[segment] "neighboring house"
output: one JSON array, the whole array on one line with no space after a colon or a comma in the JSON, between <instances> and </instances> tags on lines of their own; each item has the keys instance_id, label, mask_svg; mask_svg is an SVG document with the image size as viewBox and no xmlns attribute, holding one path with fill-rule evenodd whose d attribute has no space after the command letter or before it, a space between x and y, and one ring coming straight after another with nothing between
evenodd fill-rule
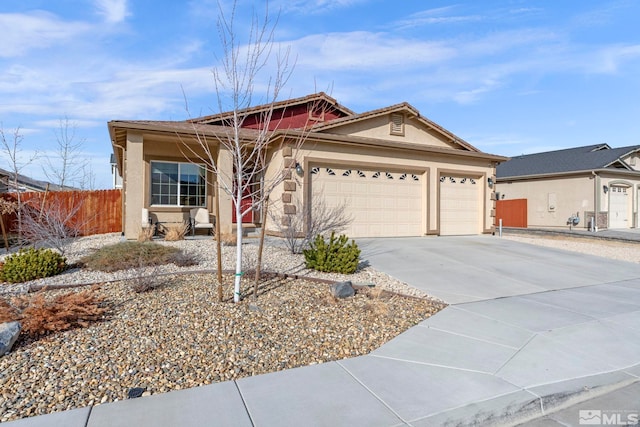
<instances>
[{"instance_id":1,"label":"neighboring house","mask_svg":"<svg viewBox=\"0 0 640 427\"><path fill-rule=\"evenodd\" d=\"M489 233L493 231L494 200L491 186L495 178L495 166L507 158L484 153L423 116L411 105L404 103L360 114L355 113L323 93L276 103L269 127L275 129L270 168L265 175L264 180L288 166L299 164L298 173L288 170L290 176L270 195L276 214L296 211L296 199L309 206L321 198L329 208L345 202L354 221L346 232L351 237L447 235ZM212 213L215 195L210 184L217 178L211 174L205 178L204 170L185 159L181 144L189 143L193 148L196 132L208 139L222 174L231 175L230 152L217 144L216 137L229 131L223 125L231 112L185 121L109 121L108 126L118 169L123 177L124 234L128 239L137 238L143 217L148 212L154 222L174 222L188 220L191 207L205 207ZM256 106L241 113L246 117L241 136L250 140L267 106ZM234 217L231 198L223 192L220 199L220 222L223 233L233 232ZM242 218L248 228L260 226L260 216ZM307 136L304 145L296 154L291 148L302 134ZM267 225L267 233L278 234L278 229L270 219ZM310 122L315 124L304 133L301 129Z\"/></svg>"},{"instance_id":2,"label":"neighboring house","mask_svg":"<svg viewBox=\"0 0 640 427\"><path fill-rule=\"evenodd\" d=\"M15 192L17 191L22 192L44 192L48 187L48 191L59 191L72 190L75 188L68 187L64 187L44 181L33 179L24 175L20 174L17 175L17 189L14 177L14 173L0 168L0 193Z\"/></svg>"},{"instance_id":3,"label":"neighboring house","mask_svg":"<svg viewBox=\"0 0 640 427\"><path fill-rule=\"evenodd\" d=\"M638 227L638 192L640 188L640 145L620 148L611 148L607 143L514 157L498 166L496 191L499 199L527 199L528 227L567 227L569 217L577 215L580 219L578 226L587 228L591 223L599 229L605 228L620 229ZM598 212L596 225L594 219L594 212Z\"/></svg>"},{"instance_id":4,"label":"neighboring house","mask_svg":"<svg viewBox=\"0 0 640 427\"><path fill-rule=\"evenodd\" d=\"M123 188L122 181L122 176L119 171L117 164L116 158L114 154L111 154L110 157L111 168L112 180L112 188L115 189L121 189Z\"/></svg>"}]
</instances>

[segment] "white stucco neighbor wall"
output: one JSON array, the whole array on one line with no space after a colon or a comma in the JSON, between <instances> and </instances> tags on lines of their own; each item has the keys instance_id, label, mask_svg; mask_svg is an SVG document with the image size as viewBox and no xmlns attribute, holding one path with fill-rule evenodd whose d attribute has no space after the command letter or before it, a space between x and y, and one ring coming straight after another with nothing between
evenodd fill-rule
<instances>
[{"instance_id":1,"label":"white stucco neighbor wall","mask_svg":"<svg viewBox=\"0 0 640 427\"><path fill-rule=\"evenodd\" d=\"M558 227L562 228L567 227L567 219L578 212L581 219L578 227L587 228L589 218L584 217L587 212L592 217L594 210L600 212L599 228L608 228L610 224L610 200L612 196L611 186L627 188L628 201L626 214L629 228L635 228L639 226L639 217L640 177L634 176L637 172L625 173L621 171L598 171L594 173L585 173L578 175L549 178L530 178L522 180L513 180L501 179L495 186L501 200L518 199L527 199L528 227L533 228L537 227L546 228Z\"/></svg>"},{"instance_id":2,"label":"white stucco neighbor wall","mask_svg":"<svg viewBox=\"0 0 640 427\"><path fill-rule=\"evenodd\" d=\"M527 199L528 226L533 228L538 227L542 228L555 227L567 227L567 219L578 212L581 219L579 227L586 227L587 223L584 218L584 211L594 211L594 176L577 176L552 179L541 179L522 181L501 181L496 184L496 190L502 200L517 199Z\"/></svg>"}]
</instances>

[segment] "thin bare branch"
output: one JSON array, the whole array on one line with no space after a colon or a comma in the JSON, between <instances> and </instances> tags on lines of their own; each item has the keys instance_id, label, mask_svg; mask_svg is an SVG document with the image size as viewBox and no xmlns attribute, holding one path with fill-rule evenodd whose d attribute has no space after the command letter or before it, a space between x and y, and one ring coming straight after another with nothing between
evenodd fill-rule
<instances>
[{"instance_id":1,"label":"thin bare branch","mask_svg":"<svg viewBox=\"0 0 640 427\"><path fill-rule=\"evenodd\" d=\"M333 231L339 233L345 230L353 221L353 217L347 213L348 202L346 200L333 207L328 206L322 195L322 189L313 193L313 204L305 203L298 199L293 203L296 208L294 214L277 215L273 210L268 211L272 221L283 238L286 246L292 253L301 253L317 235L327 235Z\"/></svg>"}]
</instances>

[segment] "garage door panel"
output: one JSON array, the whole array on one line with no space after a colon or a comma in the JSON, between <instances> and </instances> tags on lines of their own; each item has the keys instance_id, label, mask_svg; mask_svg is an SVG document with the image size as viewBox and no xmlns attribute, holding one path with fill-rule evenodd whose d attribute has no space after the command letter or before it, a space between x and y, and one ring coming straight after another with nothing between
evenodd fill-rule
<instances>
[{"instance_id":1,"label":"garage door panel","mask_svg":"<svg viewBox=\"0 0 640 427\"><path fill-rule=\"evenodd\" d=\"M440 235L459 235L478 234L481 232L482 216L481 208L482 204L480 198L481 193L480 186L473 177L463 176L445 176L440 178Z\"/></svg>"},{"instance_id":2,"label":"garage door panel","mask_svg":"<svg viewBox=\"0 0 640 427\"><path fill-rule=\"evenodd\" d=\"M609 228L630 228L630 221L628 221L628 216L630 200L627 187L617 186L611 186L609 189Z\"/></svg>"},{"instance_id":3,"label":"garage door panel","mask_svg":"<svg viewBox=\"0 0 640 427\"><path fill-rule=\"evenodd\" d=\"M346 212L355 220L345 232L351 237L408 236L422 236L422 183L418 175L405 172L399 173L382 170L352 170L334 167L313 167L311 175L313 192L318 193L317 197L323 197L329 207L338 206L340 202L347 202ZM404 180L399 178L404 175Z\"/></svg>"}]
</instances>

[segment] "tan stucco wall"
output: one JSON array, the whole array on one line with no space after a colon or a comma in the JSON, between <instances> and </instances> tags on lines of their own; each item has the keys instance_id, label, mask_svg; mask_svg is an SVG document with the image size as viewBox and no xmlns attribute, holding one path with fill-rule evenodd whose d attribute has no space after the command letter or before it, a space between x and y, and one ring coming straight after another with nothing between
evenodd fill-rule
<instances>
[{"instance_id":1,"label":"tan stucco wall","mask_svg":"<svg viewBox=\"0 0 640 427\"><path fill-rule=\"evenodd\" d=\"M481 183L480 190L484 215L481 226L481 232L492 232L494 203L491 199L491 190L487 185L487 177L495 175L495 168L489 160L457 155L454 150L450 155L437 153L411 152L308 140L299 151L293 150L289 153L279 145L270 153L272 159L264 177L267 186L279 176L286 162L297 161L303 166L304 174L301 178L292 170L290 176L274 188L271 194L272 209L283 209L287 204L289 209L299 200L306 200L310 191L307 179L311 166L318 164L338 164L361 167L365 169L410 170L422 177L424 196L422 202L423 234L439 234L439 175L456 171L477 177ZM125 236L129 239L136 239L141 228L141 208L148 208L153 222L171 223L189 220L189 207L150 206L150 161L155 160L183 162L188 152L180 149L180 143L175 135L128 131L127 148L124 170L127 182L125 192ZM232 204L230 195L223 191L220 194L220 222L223 234L232 232ZM229 177L233 171L230 153L221 148L218 153L218 164L221 169L221 177ZM207 208L214 213L215 175L210 173L206 176L209 183L207 190ZM434 137L424 132L419 136L417 131L415 137L424 143ZM388 117L381 126L385 131L388 140ZM273 223L266 228L271 232L278 232ZM286 192L291 200L283 203L282 198ZM441 141L436 140L433 145L444 146ZM188 154L196 163L196 156ZM295 141L290 141L291 145L296 145ZM197 145L192 146L198 151Z\"/></svg>"},{"instance_id":2,"label":"tan stucco wall","mask_svg":"<svg viewBox=\"0 0 640 427\"><path fill-rule=\"evenodd\" d=\"M632 169L636 170L640 170L640 154L636 153L633 153L630 155L622 157L622 160L626 162L627 164L631 166Z\"/></svg>"},{"instance_id":3,"label":"tan stucco wall","mask_svg":"<svg viewBox=\"0 0 640 427\"><path fill-rule=\"evenodd\" d=\"M124 191L124 216L125 220L124 229L125 237L132 239L137 237L141 227L142 209L144 206L144 201L141 195L142 188L134 183L144 182L143 142L142 134L130 132L127 134L126 151L125 174L127 180L127 184Z\"/></svg>"},{"instance_id":4,"label":"tan stucco wall","mask_svg":"<svg viewBox=\"0 0 640 427\"><path fill-rule=\"evenodd\" d=\"M449 156L441 154L412 152L408 153L390 149L368 148L349 145L331 144L324 142L316 142L308 140L294 159L304 167L304 177L298 177L294 171L292 180L296 182L296 190L291 196L295 198L306 200L312 192L308 179L311 168L318 165L341 165L359 167L363 169L402 170L410 170L421 176L424 188L422 208L423 212L423 234L438 234L439 181L440 175L456 171L474 175L481 180L481 196L483 200L484 219L481 226L485 233L493 230L493 212L495 205L491 197L491 191L487 184L487 177L495 175L495 168L488 160L476 159L453 155ZM273 193L272 200L278 201L285 192L281 184ZM273 163L270 173L282 166L282 160ZM269 233L277 232L276 228L272 225L266 227ZM272 209L277 209L275 203Z\"/></svg>"},{"instance_id":5,"label":"tan stucco wall","mask_svg":"<svg viewBox=\"0 0 640 427\"><path fill-rule=\"evenodd\" d=\"M393 141L417 143L417 144L441 147L454 147L454 145L441 140L442 136L437 134L435 131L431 132L425 129L425 126L414 119L405 118L405 131L404 136L394 135L390 133L390 115L384 115L366 120L344 125L338 128L329 129L327 132L337 134L359 136Z\"/></svg>"},{"instance_id":6,"label":"tan stucco wall","mask_svg":"<svg viewBox=\"0 0 640 427\"><path fill-rule=\"evenodd\" d=\"M150 205L150 164L151 160L185 162L188 156L195 162L200 162L197 157L180 145L175 136L169 138L162 136L150 135L129 131L127 135L127 141L126 160L124 164L126 181L124 196L124 231L126 239L136 239L141 229L141 213L143 208L149 209L150 217L154 223L177 223L189 220L190 207L154 206ZM220 203L220 211L221 225L231 224L231 198L222 191ZM207 175L207 189L206 206L210 213L214 213L215 175L209 171ZM220 152L225 167L224 171L230 174L231 162L226 161L226 153ZM196 145L192 144L194 151L204 157L202 150ZM223 228L221 232L231 232L230 225L227 229Z\"/></svg>"}]
</instances>

